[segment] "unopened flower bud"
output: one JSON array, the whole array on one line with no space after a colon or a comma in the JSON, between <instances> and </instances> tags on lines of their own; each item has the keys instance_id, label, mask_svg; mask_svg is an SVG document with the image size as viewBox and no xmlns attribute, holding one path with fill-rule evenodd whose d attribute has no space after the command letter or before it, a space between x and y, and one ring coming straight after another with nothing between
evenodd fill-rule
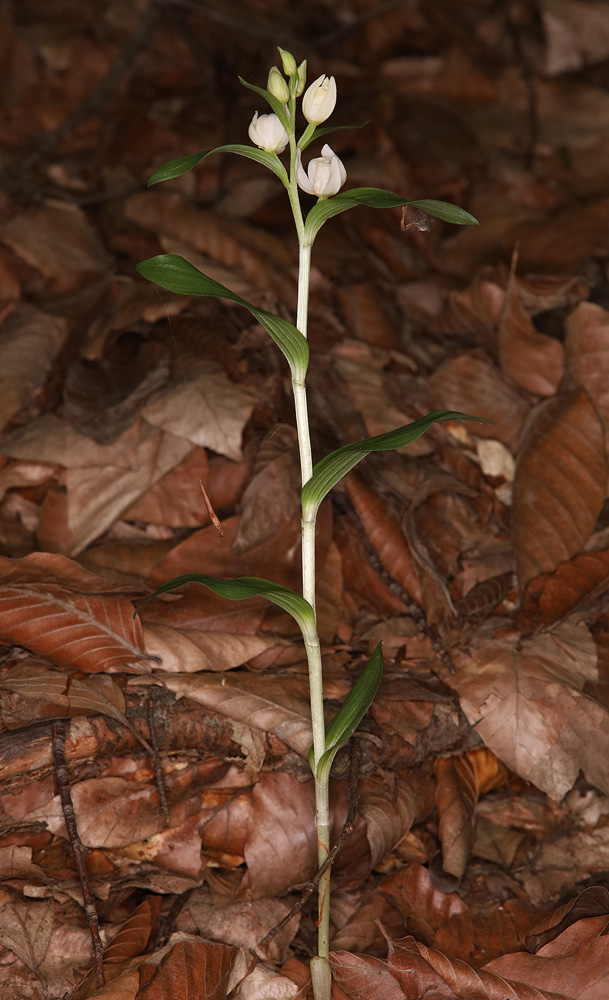
<instances>
[{"instance_id":1,"label":"unopened flower bud","mask_svg":"<svg viewBox=\"0 0 609 1000\"><path fill-rule=\"evenodd\" d=\"M307 61L305 58L298 67L297 74L298 72L298 81L295 96L300 97L304 90L306 81Z\"/></svg>"},{"instance_id":2,"label":"unopened flower bud","mask_svg":"<svg viewBox=\"0 0 609 1000\"><path fill-rule=\"evenodd\" d=\"M322 156L310 160L307 172L302 165L300 148L296 154L296 177L299 187L308 194L315 195L319 198L326 198L337 194L346 179L346 170L340 158L334 153L327 143L322 149Z\"/></svg>"},{"instance_id":3,"label":"unopened flower bud","mask_svg":"<svg viewBox=\"0 0 609 1000\"><path fill-rule=\"evenodd\" d=\"M286 81L277 67L273 66L270 71L268 76L267 87L268 92L283 104L287 103L289 99L289 89Z\"/></svg>"},{"instance_id":4,"label":"unopened flower bud","mask_svg":"<svg viewBox=\"0 0 609 1000\"><path fill-rule=\"evenodd\" d=\"M312 83L305 93L302 100L302 111L305 118L311 123L316 125L325 121L331 114L335 108L337 97L337 90L334 77L322 76Z\"/></svg>"},{"instance_id":5,"label":"unopened flower bud","mask_svg":"<svg viewBox=\"0 0 609 1000\"><path fill-rule=\"evenodd\" d=\"M285 50L278 46L278 51L282 60L283 70L286 76L291 76L297 72L297 66L295 58L289 51Z\"/></svg>"},{"instance_id":6,"label":"unopened flower bud","mask_svg":"<svg viewBox=\"0 0 609 1000\"><path fill-rule=\"evenodd\" d=\"M264 151L282 153L289 141L288 135L276 114L269 114L259 115L256 111L248 129L248 135L252 142Z\"/></svg>"}]
</instances>

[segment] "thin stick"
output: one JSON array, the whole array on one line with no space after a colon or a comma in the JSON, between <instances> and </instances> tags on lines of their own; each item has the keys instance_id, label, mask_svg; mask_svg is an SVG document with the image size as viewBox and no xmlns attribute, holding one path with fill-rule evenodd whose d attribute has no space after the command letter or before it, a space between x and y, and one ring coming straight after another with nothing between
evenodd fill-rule
<instances>
[{"instance_id":1,"label":"thin stick","mask_svg":"<svg viewBox=\"0 0 609 1000\"><path fill-rule=\"evenodd\" d=\"M204 485L200 479L200 486L206 508L209 516L213 524L216 528L222 538L224 534L221 523L214 510Z\"/></svg>"},{"instance_id":2,"label":"thin stick","mask_svg":"<svg viewBox=\"0 0 609 1000\"><path fill-rule=\"evenodd\" d=\"M152 691L148 694L147 703L147 719L150 738L150 742L152 746L152 760L157 788L159 795L159 801L165 827L170 828L170 817L166 784L161 764L156 728L154 719L155 697Z\"/></svg>"},{"instance_id":3,"label":"thin stick","mask_svg":"<svg viewBox=\"0 0 609 1000\"><path fill-rule=\"evenodd\" d=\"M70 782L65 753L66 731L66 719L53 720L52 735L52 744L54 761L65 823L80 881L84 906L93 946L97 987L105 986L105 979L103 967L103 945L100 937L98 916L84 860L84 854L87 850L82 843L78 833L76 818L71 795Z\"/></svg>"},{"instance_id":4,"label":"thin stick","mask_svg":"<svg viewBox=\"0 0 609 1000\"><path fill-rule=\"evenodd\" d=\"M349 774L348 811L339 839L315 874L312 880L307 883L302 891L300 898L285 917L266 934L258 943L259 950L267 946L303 908L325 874L329 870L354 829L355 819L358 805L357 782L361 752L357 741L352 744L351 751Z\"/></svg>"}]
</instances>

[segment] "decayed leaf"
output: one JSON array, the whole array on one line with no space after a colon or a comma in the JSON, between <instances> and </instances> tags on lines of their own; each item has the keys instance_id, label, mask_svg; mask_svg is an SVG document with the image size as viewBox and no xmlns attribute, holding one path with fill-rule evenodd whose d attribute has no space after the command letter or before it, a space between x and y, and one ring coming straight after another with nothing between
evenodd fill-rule
<instances>
[{"instance_id":1,"label":"decayed leaf","mask_svg":"<svg viewBox=\"0 0 609 1000\"><path fill-rule=\"evenodd\" d=\"M594 407L582 390L565 397L559 397L540 405L529 428L517 463L513 499L513 533L519 581L521 588L535 575L554 570L556 566L577 553L593 530L605 497L606 471L603 431Z\"/></svg>"},{"instance_id":2,"label":"decayed leaf","mask_svg":"<svg viewBox=\"0 0 609 1000\"><path fill-rule=\"evenodd\" d=\"M200 363L196 372L191 373L190 380L161 393L143 409L142 414L148 422L177 437L185 439L198 446L208 448L236 461L242 459L241 438L243 428L253 409L257 395L250 389L232 382L217 367Z\"/></svg>"},{"instance_id":3,"label":"decayed leaf","mask_svg":"<svg viewBox=\"0 0 609 1000\"><path fill-rule=\"evenodd\" d=\"M204 887L195 891L188 901L187 910L194 921L200 934L204 937L225 942L254 952L263 960L281 962L286 960L290 943L298 929L300 918L298 914L261 952L257 947L258 942L266 935L268 931L282 920L290 910L290 906L280 900L264 899L237 902L222 906L213 903L208 888Z\"/></svg>"},{"instance_id":4,"label":"decayed leaf","mask_svg":"<svg viewBox=\"0 0 609 1000\"><path fill-rule=\"evenodd\" d=\"M0 887L0 943L10 951L14 952L29 969L36 973L48 950L53 923L54 907L53 900L38 901L34 900L22 900Z\"/></svg>"},{"instance_id":5,"label":"decayed leaf","mask_svg":"<svg viewBox=\"0 0 609 1000\"><path fill-rule=\"evenodd\" d=\"M67 321L58 317L44 314L30 305L22 304L13 311L0 327L0 430L24 406L31 404L33 393L43 382L55 357L65 342L68 334Z\"/></svg>"},{"instance_id":6,"label":"decayed leaf","mask_svg":"<svg viewBox=\"0 0 609 1000\"><path fill-rule=\"evenodd\" d=\"M431 402L433 406L444 406L485 416L494 421L494 424L477 424L473 433L484 438L498 438L514 452L518 444L521 429L529 411L529 403L505 382L499 371L486 356L473 353L462 354L450 359L433 373L429 380L431 391Z\"/></svg>"},{"instance_id":7,"label":"decayed leaf","mask_svg":"<svg viewBox=\"0 0 609 1000\"><path fill-rule=\"evenodd\" d=\"M243 665L255 657L268 650L290 644L274 637L233 633L217 630L202 631L191 629L175 629L162 625L149 625L144 627L144 636L146 648L149 654L159 658L158 669L171 673L206 671L224 671Z\"/></svg>"},{"instance_id":8,"label":"decayed leaf","mask_svg":"<svg viewBox=\"0 0 609 1000\"><path fill-rule=\"evenodd\" d=\"M126 598L110 592L115 588L61 555L35 553L22 559L13 561L0 556L0 635L54 661L59 666L95 673L129 668L146 657L142 641L141 623L133 620L133 604Z\"/></svg>"},{"instance_id":9,"label":"decayed leaf","mask_svg":"<svg viewBox=\"0 0 609 1000\"><path fill-rule=\"evenodd\" d=\"M87 779L72 786L72 797L80 837L86 846L100 848L120 847L142 840L159 832L162 826L157 790L151 785L144 785L118 777ZM60 796L56 795L51 804L26 814L29 822L43 821L51 831L63 837L67 836Z\"/></svg>"},{"instance_id":10,"label":"decayed leaf","mask_svg":"<svg viewBox=\"0 0 609 1000\"><path fill-rule=\"evenodd\" d=\"M559 341L538 332L534 327L528 314L512 293L508 289L509 303L508 308L500 323L498 336L500 363L505 374L530 391L544 396L551 396L556 392L563 375L563 347Z\"/></svg>"},{"instance_id":11,"label":"decayed leaf","mask_svg":"<svg viewBox=\"0 0 609 1000\"><path fill-rule=\"evenodd\" d=\"M604 933L607 923L607 916L602 916L586 920L581 920L567 929L553 941L545 945L534 955L520 952L502 956L488 963L484 970L510 979L523 981L539 988L543 997L545 989L583 1000L605 1000L609 987L609 938Z\"/></svg>"},{"instance_id":12,"label":"decayed leaf","mask_svg":"<svg viewBox=\"0 0 609 1000\"><path fill-rule=\"evenodd\" d=\"M407 997L428 995L444 1000L505 1000L509 997L515 1000L573 1000L573 996L560 992L539 989L513 977L506 979L498 974L484 970L476 970L462 961L449 959L441 953L429 948L410 937L389 944L388 966Z\"/></svg>"},{"instance_id":13,"label":"decayed leaf","mask_svg":"<svg viewBox=\"0 0 609 1000\"><path fill-rule=\"evenodd\" d=\"M566 622L547 634L540 634L529 640L499 640L494 636L492 623L481 630L470 650L471 658L456 653L457 672L448 681L459 693L463 710L487 746L514 771L558 801L571 787L581 769L600 788L609 790L609 780L603 761L609 750L609 715L597 702L581 693L585 680L596 677L596 650L586 625ZM593 743L589 737L591 731L595 734Z\"/></svg>"},{"instance_id":14,"label":"decayed leaf","mask_svg":"<svg viewBox=\"0 0 609 1000\"><path fill-rule=\"evenodd\" d=\"M95 714L105 714L126 725L124 696L121 689L110 676L99 675L81 679L68 677L63 673L51 670L41 664L24 662L0 676L0 689L17 693L22 697L21 710L15 705L12 712L7 712L3 706L1 714L3 723L9 728L30 724L35 719Z\"/></svg>"},{"instance_id":15,"label":"decayed leaf","mask_svg":"<svg viewBox=\"0 0 609 1000\"><path fill-rule=\"evenodd\" d=\"M442 870L460 880L465 870L474 834L475 812L478 796L478 788L475 771L472 764L466 754L448 759L440 758L436 762L436 799L439 817L439 830L442 849Z\"/></svg>"},{"instance_id":16,"label":"decayed leaf","mask_svg":"<svg viewBox=\"0 0 609 1000\"><path fill-rule=\"evenodd\" d=\"M560 564L552 574L544 574L530 581L523 596L522 609L525 616L545 627L549 626L589 599L601 594L606 590L609 573L609 549L602 552L582 553L568 562Z\"/></svg>"},{"instance_id":17,"label":"decayed leaf","mask_svg":"<svg viewBox=\"0 0 609 1000\"><path fill-rule=\"evenodd\" d=\"M288 678L259 676L244 673L219 677L213 674L171 675L163 679L165 686L179 697L188 697L207 708L216 710L236 721L260 729L263 733L273 732L276 736L303 756L307 756L312 740L312 736L306 683L299 682L297 678Z\"/></svg>"},{"instance_id":18,"label":"decayed leaf","mask_svg":"<svg viewBox=\"0 0 609 1000\"><path fill-rule=\"evenodd\" d=\"M583 301L568 317L565 324L565 350L566 372L572 386L584 388L593 402L605 426L609 427L609 387L606 373L609 367L609 313L597 304Z\"/></svg>"},{"instance_id":19,"label":"decayed leaf","mask_svg":"<svg viewBox=\"0 0 609 1000\"><path fill-rule=\"evenodd\" d=\"M257 964L252 970L240 983L234 995L235 1000L294 1000L300 992L298 986L293 980L274 971L267 966Z\"/></svg>"},{"instance_id":20,"label":"decayed leaf","mask_svg":"<svg viewBox=\"0 0 609 1000\"><path fill-rule=\"evenodd\" d=\"M53 415L47 414L8 436L2 443L2 452L12 457L56 464L66 468L59 481L66 489L54 494L48 491L41 509L39 540L46 549L73 554L78 553L103 532L141 495L169 469L180 462L192 449L191 443L183 438L167 434L143 421L138 421L111 445L98 445Z\"/></svg>"}]
</instances>

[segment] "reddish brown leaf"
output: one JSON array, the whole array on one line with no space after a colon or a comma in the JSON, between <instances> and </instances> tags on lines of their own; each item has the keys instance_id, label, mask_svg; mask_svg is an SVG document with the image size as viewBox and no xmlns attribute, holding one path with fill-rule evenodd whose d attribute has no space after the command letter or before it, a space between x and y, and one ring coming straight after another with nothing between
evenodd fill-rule
<instances>
[{"instance_id":1,"label":"reddish brown leaf","mask_svg":"<svg viewBox=\"0 0 609 1000\"><path fill-rule=\"evenodd\" d=\"M551 572L559 564L577 553L593 530L605 496L606 466L602 428L595 410L584 392L580 391L566 397L558 397L541 405L534 416L521 450L516 469L513 503L513 534L521 590L532 577L544 572Z\"/></svg>"},{"instance_id":2,"label":"reddish brown leaf","mask_svg":"<svg viewBox=\"0 0 609 1000\"><path fill-rule=\"evenodd\" d=\"M526 945L529 951L535 954L544 946L554 940L566 929L582 918L590 918L609 914L609 888L599 885L586 887L578 896L567 904L561 907L550 916L538 924L526 938Z\"/></svg>"},{"instance_id":3,"label":"reddish brown leaf","mask_svg":"<svg viewBox=\"0 0 609 1000\"><path fill-rule=\"evenodd\" d=\"M499 355L502 368L505 374L531 392L545 396L555 395L563 375L563 345L557 340L539 333L534 327L528 314L512 292L508 291L509 301L508 309L499 326Z\"/></svg>"},{"instance_id":4,"label":"reddish brown leaf","mask_svg":"<svg viewBox=\"0 0 609 1000\"><path fill-rule=\"evenodd\" d=\"M236 951L233 947L219 943L195 941L179 941L162 960L152 979L147 982L140 995L148 1000L165 1000L169 997L185 1000L224 1000L227 996L231 971ZM140 971L140 977L148 967L144 966Z\"/></svg>"},{"instance_id":5,"label":"reddish brown leaf","mask_svg":"<svg viewBox=\"0 0 609 1000\"><path fill-rule=\"evenodd\" d=\"M405 995L388 968L387 963L378 959L363 955L356 955L343 951L332 951L330 959L333 976L344 991L355 1000L404 1000Z\"/></svg>"},{"instance_id":6,"label":"reddish brown leaf","mask_svg":"<svg viewBox=\"0 0 609 1000\"><path fill-rule=\"evenodd\" d=\"M136 663L144 658L141 623L133 620L133 605L127 598L112 593L116 588L61 555L38 553L13 561L0 556L0 609L2 613L0 635L52 659L60 666L92 672L134 669Z\"/></svg>"},{"instance_id":7,"label":"reddish brown leaf","mask_svg":"<svg viewBox=\"0 0 609 1000\"><path fill-rule=\"evenodd\" d=\"M483 913L474 913L470 909L452 915L433 937L432 946L449 957L467 962L478 969L492 959L509 952L522 950L525 937L538 912L529 902L516 899L509 899L504 902L485 908Z\"/></svg>"},{"instance_id":8,"label":"reddish brown leaf","mask_svg":"<svg viewBox=\"0 0 609 1000\"><path fill-rule=\"evenodd\" d=\"M467 911L467 905L454 893L445 893L434 887L430 879L428 869L419 864L411 863L383 880L380 889L403 914L408 921L408 925L418 936L431 943L435 934L453 915Z\"/></svg>"},{"instance_id":9,"label":"reddish brown leaf","mask_svg":"<svg viewBox=\"0 0 609 1000\"><path fill-rule=\"evenodd\" d=\"M6 672L0 679L0 690L15 692L20 698L9 706L3 698L1 714L2 722L9 728L30 724L33 719L64 717L102 713L109 716L127 726L124 697L121 689L111 677L99 674L85 679L69 678L61 672L50 670L42 664L25 662Z\"/></svg>"},{"instance_id":10,"label":"reddish brown leaf","mask_svg":"<svg viewBox=\"0 0 609 1000\"><path fill-rule=\"evenodd\" d=\"M58 317L47 315L25 304L16 308L0 326L0 430L24 406L30 403L32 395L44 381L55 357L63 345L68 335L68 329L66 321Z\"/></svg>"},{"instance_id":11,"label":"reddish brown leaf","mask_svg":"<svg viewBox=\"0 0 609 1000\"><path fill-rule=\"evenodd\" d=\"M522 611L528 620L533 619L535 623L547 627L563 617L586 601L598 595L606 589L609 572L609 549L602 552L584 553L558 566L554 573L542 575L529 582L522 600Z\"/></svg>"}]
</instances>

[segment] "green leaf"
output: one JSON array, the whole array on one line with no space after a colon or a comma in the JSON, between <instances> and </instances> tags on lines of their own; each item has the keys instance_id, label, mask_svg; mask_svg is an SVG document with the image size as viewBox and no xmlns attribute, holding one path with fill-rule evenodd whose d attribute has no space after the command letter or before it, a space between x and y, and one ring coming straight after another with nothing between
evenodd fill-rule
<instances>
[{"instance_id":1,"label":"green leaf","mask_svg":"<svg viewBox=\"0 0 609 1000\"><path fill-rule=\"evenodd\" d=\"M149 179L148 186L180 176L193 168L203 159L213 153L231 152L253 160L263 165L275 173L285 186L289 183L288 176L284 166L275 154L264 151L257 147L237 144L228 144L184 156L178 159L170 161L156 171Z\"/></svg>"},{"instance_id":2,"label":"green leaf","mask_svg":"<svg viewBox=\"0 0 609 1000\"><path fill-rule=\"evenodd\" d=\"M136 270L145 278L172 292L191 295L214 296L227 299L245 307L261 323L287 359L294 378L303 382L308 367L309 353L308 342L292 324L271 312L256 307L218 282L204 274L191 264L179 256L171 254L162 254L137 264Z\"/></svg>"},{"instance_id":3,"label":"green leaf","mask_svg":"<svg viewBox=\"0 0 609 1000\"><path fill-rule=\"evenodd\" d=\"M318 764L318 775L321 768L328 771L340 746L350 738L356 730L375 697L382 678L383 666L382 644L379 642L361 675L348 695L340 710L326 730L326 749ZM313 747L309 753L309 763L313 769Z\"/></svg>"},{"instance_id":4,"label":"green leaf","mask_svg":"<svg viewBox=\"0 0 609 1000\"><path fill-rule=\"evenodd\" d=\"M306 149L313 141L331 133L345 130L358 129L363 128L369 124L371 120L368 120L360 125L331 126L317 127L311 137L303 142L299 140L298 145L302 151Z\"/></svg>"},{"instance_id":5,"label":"green leaf","mask_svg":"<svg viewBox=\"0 0 609 1000\"><path fill-rule=\"evenodd\" d=\"M306 218L305 233L311 243L322 225L330 218L358 205L379 208L388 208L406 205L413 205L422 209L428 214L458 225L477 225L478 221L469 212L448 203L431 199L408 200L383 189L368 187L348 190L319 202L311 209Z\"/></svg>"},{"instance_id":6,"label":"green leaf","mask_svg":"<svg viewBox=\"0 0 609 1000\"><path fill-rule=\"evenodd\" d=\"M315 517L320 504L331 489L362 459L373 451L386 451L395 449L411 442L420 437L435 421L465 419L481 422L494 423L486 418L473 416L456 411L440 411L434 411L415 421L389 432L348 444L331 453L315 465L312 476L304 486L301 495L303 510L309 516Z\"/></svg>"},{"instance_id":7,"label":"green leaf","mask_svg":"<svg viewBox=\"0 0 609 1000\"><path fill-rule=\"evenodd\" d=\"M242 600L261 595L290 614L298 624L305 637L316 634L315 617L313 609L308 601L291 589L261 578L253 577L241 577L232 579L220 578L194 573L175 578L162 585L139 604L134 613L134 618L146 603L156 597L190 583L201 583L218 595L233 600Z\"/></svg>"},{"instance_id":8,"label":"green leaf","mask_svg":"<svg viewBox=\"0 0 609 1000\"><path fill-rule=\"evenodd\" d=\"M289 123L287 115L286 106L278 100L267 90L259 87L248 82L239 75L239 80L242 85L261 96L270 106L272 110L280 120L285 129L289 132Z\"/></svg>"}]
</instances>

